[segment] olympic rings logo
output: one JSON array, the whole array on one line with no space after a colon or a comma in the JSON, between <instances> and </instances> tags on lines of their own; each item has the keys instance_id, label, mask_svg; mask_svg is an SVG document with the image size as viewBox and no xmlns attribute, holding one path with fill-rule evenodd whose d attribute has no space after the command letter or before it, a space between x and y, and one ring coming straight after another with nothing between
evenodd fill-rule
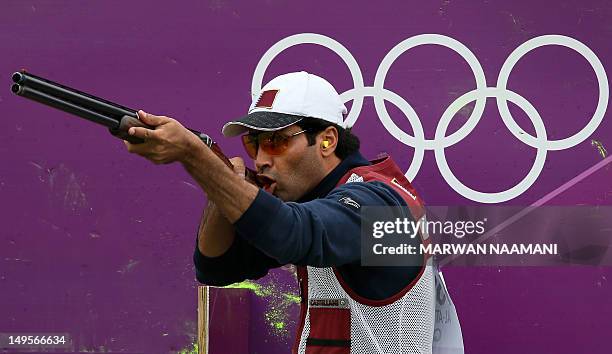
<instances>
[{"instance_id":1,"label":"olympic rings logo","mask_svg":"<svg viewBox=\"0 0 612 354\"><path fill-rule=\"evenodd\" d=\"M471 200L484 203L499 203L513 199L525 192L537 179L543 169L548 151L569 149L584 141L595 131L602 121L608 104L609 94L608 80L603 65L594 53L584 44L570 37L559 35L546 35L533 38L523 43L510 54L500 70L496 87L487 87L484 71L475 55L462 43L450 37L437 34L422 34L411 37L401 42L389 51L382 61L375 75L374 85L370 87L365 86L361 71L354 57L343 45L331 38L320 34L302 33L284 38L267 50L256 67L252 81L251 92L258 93L261 89L265 71L275 57L288 48L301 44L317 44L325 47L338 54L348 67L355 87L341 94L344 102L353 101L352 107L344 122L350 126L355 124L362 108L364 98L369 96L373 97L377 114L382 123L391 135L402 143L415 149L413 159L405 175L410 181L415 178L423 161L425 150L433 150L437 165L444 179L456 192ZM558 45L573 49L584 57L592 67L596 75L599 89L599 97L595 112L589 122L582 130L567 138L555 140L548 140L545 126L537 110L525 98L506 88L510 73L520 58L532 50L547 45ZM447 163L444 150L462 140L475 128L482 116L488 97L495 98L504 124L517 139L537 150L535 161L527 175L515 186L501 192L488 193L477 191L468 187L456 178ZM434 139L426 139L419 117L410 104L397 94L384 88L385 78L393 62L402 54L412 48L429 44L439 45L453 50L467 62L476 79L476 89L462 95L449 105L438 122ZM524 132L515 121L508 108L508 101L514 103L526 113L535 128L536 137ZM403 131L393 122L386 109L383 101L389 101L401 110L411 125L414 137ZM452 119L459 110L472 101L476 102L473 111L464 125L451 135L446 136L447 129Z\"/></svg>"}]
</instances>

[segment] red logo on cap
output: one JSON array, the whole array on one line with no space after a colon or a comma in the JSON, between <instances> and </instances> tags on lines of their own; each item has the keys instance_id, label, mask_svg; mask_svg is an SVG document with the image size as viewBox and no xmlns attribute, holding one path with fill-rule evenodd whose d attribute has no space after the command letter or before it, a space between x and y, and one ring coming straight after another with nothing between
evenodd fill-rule
<instances>
[{"instance_id":1,"label":"red logo on cap","mask_svg":"<svg viewBox=\"0 0 612 354\"><path fill-rule=\"evenodd\" d=\"M272 106L279 90L269 90L262 92L262 93L254 107L255 108L272 108Z\"/></svg>"}]
</instances>

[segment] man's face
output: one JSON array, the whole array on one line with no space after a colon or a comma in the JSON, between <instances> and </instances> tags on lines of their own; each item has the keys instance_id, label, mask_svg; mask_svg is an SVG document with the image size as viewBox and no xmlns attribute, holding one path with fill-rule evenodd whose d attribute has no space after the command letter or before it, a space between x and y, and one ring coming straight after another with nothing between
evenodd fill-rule
<instances>
[{"instance_id":1,"label":"man's face","mask_svg":"<svg viewBox=\"0 0 612 354\"><path fill-rule=\"evenodd\" d=\"M322 159L318 152L318 145L316 144L309 146L307 137L304 132L288 139L288 149L279 155L271 155L267 153L259 146L255 162L255 166L258 173L270 179L272 183L263 187L267 192L271 193L284 201L296 201L317 185L324 176L324 170L322 166ZM302 130L299 126L293 125L277 132L286 136L289 136Z\"/></svg>"}]
</instances>

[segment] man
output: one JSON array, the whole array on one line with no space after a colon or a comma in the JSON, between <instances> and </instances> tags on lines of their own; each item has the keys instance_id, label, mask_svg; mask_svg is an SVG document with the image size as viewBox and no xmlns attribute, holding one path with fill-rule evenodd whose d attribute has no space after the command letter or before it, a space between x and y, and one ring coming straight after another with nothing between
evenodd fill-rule
<instances>
[{"instance_id":1,"label":"man","mask_svg":"<svg viewBox=\"0 0 612 354\"><path fill-rule=\"evenodd\" d=\"M232 159L234 171L228 168L194 135L173 119L139 112L140 119L156 129L130 128L130 134L146 139L144 144L134 145L127 143L128 149L157 163L181 162L209 198L199 230L194 259L198 281L210 285L226 285L246 279L256 279L266 275L269 269L288 264L296 264L302 297L302 312L293 352L376 353L432 353L435 299L434 274L429 260L422 257L415 267L361 267L360 234L362 206L407 206L415 220L423 216L421 200L394 162L388 157L372 164L359 155L359 139L342 125L346 109L335 89L324 79L305 72L283 74L270 81L254 99L246 117L225 124L222 131L227 137L243 134L242 139L247 153L254 160L261 188L246 180L244 162L238 158Z\"/></svg>"}]
</instances>

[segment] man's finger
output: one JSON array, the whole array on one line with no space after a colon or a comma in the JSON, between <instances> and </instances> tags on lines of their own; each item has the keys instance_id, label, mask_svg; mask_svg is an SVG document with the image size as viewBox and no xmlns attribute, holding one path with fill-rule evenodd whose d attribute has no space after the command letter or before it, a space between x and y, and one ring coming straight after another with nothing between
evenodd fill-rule
<instances>
[{"instance_id":1,"label":"man's finger","mask_svg":"<svg viewBox=\"0 0 612 354\"><path fill-rule=\"evenodd\" d=\"M138 113L139 119L144 123L153 126L157 126L168 122L169 121L168 117L152 115L141 110L139 110Z\"/></svg>"},{"instance_id":2,"label":"man's finger","mask_svg":"<svg viewBox=\"0 0 612 354\"><path fill-rule=\"evenodd\" d=\"M149 129L142 127L133 127L128 130L129 134L136 137L146 140L156 139L158 138L157 134L159 133L154 130Z\"/></svg>"},{"instance_id":3,"label":"man's finger","mask_svg":"<svg viewBox=\"0 0 612 354\"><path fill-rule=\"evenodd\" d=\"M153 149L154 151L155 146L153 142L149 141L144 143L137 144L133 144L127 141L124 141L127 148L130 153L134 153L142 156L147 157L150 155L154 154Z\"/></svg>"},{"instance_id":4,"label":"man's finger","mask_svg":"<svg viewBox=\"0 0 612 354\"><path fill-rule=\"evenodd\" d=\"M228 160L232 163L234 172L239 175L243 177L245 177L246 171L246 169L244 161L241 157L234 157Z\"/></svg>"}]
</instances>

